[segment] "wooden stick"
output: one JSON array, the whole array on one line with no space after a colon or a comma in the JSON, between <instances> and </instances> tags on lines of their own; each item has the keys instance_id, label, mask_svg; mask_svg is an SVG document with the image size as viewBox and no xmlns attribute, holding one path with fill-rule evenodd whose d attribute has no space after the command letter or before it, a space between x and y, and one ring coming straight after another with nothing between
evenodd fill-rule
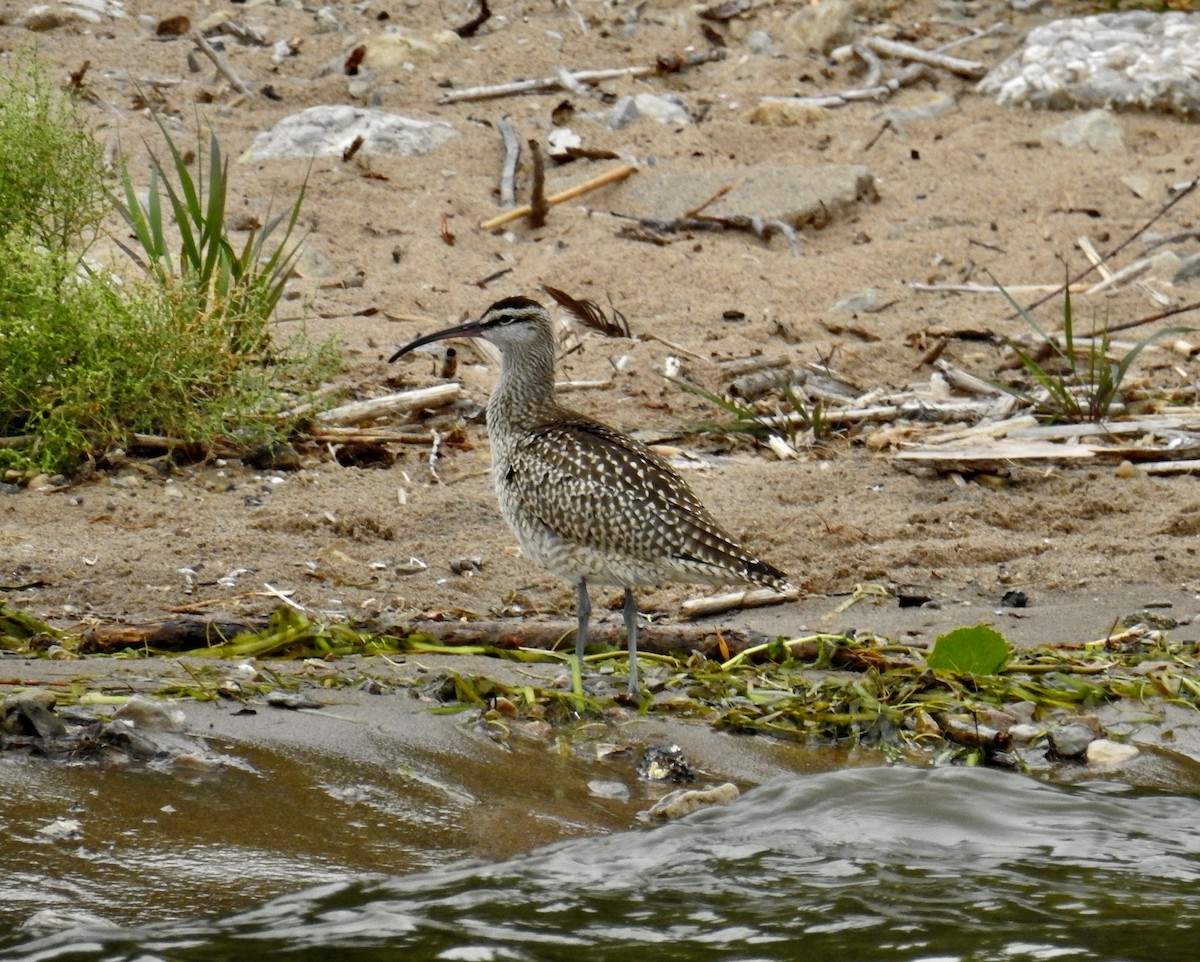
<instances>
[{"instance_id":1,"label":"wooden stick","mask_svg":"<svg viewBox=\"0 0 1200 962\"><path fill-rule=\"evenodd\" d=\"M971 79L980 79L986 71L986 66L978 61L967 60L928 50L913 45L878 37L869 37L861 41L862 45L878 54L911 61L946 70Z\"/></svg>"},{"instance_id":2,"label":"wooden stick","mask_svg":"<svg viewBox=\"0 0 1200 962\"><path fill-rule=\"evenodd\" d=\"M680 605L680 616L686 619L691 619L725 612L730 610L779 604L799 600L799 588L791 588L785 591L778 591L768 588L737 591L709 597L690 599Z\"/></svg>"},{"instance_id":3,"label":"wooden stick","mask_svg":"<svg viewBox=\"0 0 1200 962\"><path fill-rule=\"evenodd\" d=\"M841 91L833 94L812 96L764 96L760 103L778 103L787 106L834 108L841 107L856 101L883 99L890 96L902 87L909 86L926 75L926 66L922 64L909 64L895 77L877 85Z\"/></svg>"},{"instance_id":4,"label":"wooden stick","mask_svg":"<svg viewBox=\"0 0 1200 962\"><path fill-rule=\"evenodd\" d=\"M516 206L515 183L516 172L520 157L520 141L514 126L506 116L498 122L497 126L501 136L504 149L504 157L499 184L500 202L503 208L510 209Z\"/></svg>"},{"instance_id":5,"label":"wooden stick","mask_svg":"<svg viewBox=\"0 0 1200 962\"><path fill-rule=\"evenodd\" d=\"M511 95L548 90L561 89L562 77L556 76L517 81L501 84L473 87L447 93L437 100L437 104L447 104L470 100L492 99ZM590 82L627 77L638 77L656 74L656 67L645 65L628 67L570 72L570 77L577 82Z\"/></svg>"},{"instance_id":6,"label":"wooden stick","mask_svg":"<svg viewBox=\"0 0 1200 962\"><path fill-rule=\"evenodd\" d=\"M626 164L546 198L546 205L552 206L562 203L615 182L623 180L639 169L634 165ZM528 216L533 210L532 205L521 205L480 223L480 227L485 230L494 230L522 217Z\"/></svg>"},{"instance_id":7,"label":"wooden stick","mask_svg":"<svg viewBox=\"0 0 1200 962\"><path fill-rule=\"evenodd\" d=\"M545 194L545 174L544 161L539 142L535 139L530 139L529 144L532 161L532 174L529 225L535 229L544 227L549 209Z\"/></svg>"},{"instance_id":8,"label":"wooden stick","mask_svg":"<svg viewBox=\"0 0 1200 962\"><path fill-rule=\"evenodd\" d=\"M662 57L656 65L640 65L628 67L573 71L548 77L462 89L445 94L437 100L437 104L447 104L470 100L492 99L517 94L548 90L563 89L563 82L569 78L568 83L587 83L626 77L640 77L673 72L723 59L726 54L720 47L695 52L687 56Z\"/></svg>"},{"instance_id":9,"label":"wooden stick","mask_svg":"<svg viewBox=\"0 0 1200 962\"><path fill-rule=\"evenodd\" d=\"M361 428L353 426L341 426L332 425L315 427L304 436L306 440L322 444L403 444L430 445L433 441L433 434L429 431L398 430L394 428Z\"/></svg>"},{"instance_id":10,"label":"wooden stick","mask_svg":"<svg viewBox=\"0 0 1200 962\"><path fill-rule=\"evenodd\" d=\"M1139 469L1149 474L1172 474L1200 472L1200 460L1194 459L1185 460L1158 462L1147 462L1139 465Z\"/></svg>"},{"instance_id":11,"label":"wooden stick","mask_svg":"<svg viewBox=\"0 0 1200 962\"><path fill-rule=\"evenodd\" d=\"M356 424L385 415L448 405L468 396L460 383L450 383L386 395L381 397L353 402L317 414L318 420L327 424Z\"/></svg>"},{"instance_id":12,"label":"wooden stick","mask_svg":"<svg viewBox=\"0 0 1200 962\"><path fill-rule=\"evenodd\" d=\"M134 433L132 437L134 443L143 447L158 448L165 450L194 451L204 451L208 456L226 458L240 458L246 453L246 448L215 442L197 442L165 436Z\"/></svg>"},{"instance_id":13,"label":"wooden stick","mask_svg":"<svg viewBox=\"0 0 1200 962\"><path fill-rule=\"evenodd\" d=\"M198 48L211 60L220 74L225 77L234 89L243 95L252 96L253 92L224 61L224 60L200 33L197 29L193 28L188 34Z\"/></svg>"},{"instance_id":14,"label":"wooden stick","mask_svg":"<svg viewBox=\"0 0 1200 962\"><path fill-rule=\"evenodd\" d=\"M926 292L936 292L982 294L1002 294L1001 287L993 285L944 283L946 284L931 284L919 282L908 282L906 286L915 291ZM1006 285L1004 289L1011 293L1029 293L1047 291L1062 292L1063 285L1037 284L1027 284L1025 285ZM1087 285L1075 284L1071 288L1072 293L1086 293Z\"/></svg>"}]
</instances>

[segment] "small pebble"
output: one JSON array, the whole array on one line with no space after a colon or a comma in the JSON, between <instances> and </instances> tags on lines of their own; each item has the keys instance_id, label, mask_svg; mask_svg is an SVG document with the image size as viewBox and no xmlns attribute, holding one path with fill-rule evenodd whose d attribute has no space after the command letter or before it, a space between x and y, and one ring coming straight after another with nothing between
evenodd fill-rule
<instances>
[{"instance_id":1,"label":"small pebble","mask_svg":"<svg viewBox=\"0 0 1200 962\"><path fill-rule=\"evenodd\" d=\"M624 800L629 798L630 792L627 786L622 782L617 780L593 779L588 782L588 790L594 797Z\"/></svg>"},{"instance_id":2,"label":"small pebble","mask_svg":"<svg viewBox=\"0 0 1200 962\"><path fill-rule=\"evenodd\" d=\"M1089 744L1095 740L1095 734L1089 727L1077 722L1063 725L1050 731L1048 736L1052 750L1058 756L1062 758L1079 758L1084 756Z\"/></svg>"}]
</instances>

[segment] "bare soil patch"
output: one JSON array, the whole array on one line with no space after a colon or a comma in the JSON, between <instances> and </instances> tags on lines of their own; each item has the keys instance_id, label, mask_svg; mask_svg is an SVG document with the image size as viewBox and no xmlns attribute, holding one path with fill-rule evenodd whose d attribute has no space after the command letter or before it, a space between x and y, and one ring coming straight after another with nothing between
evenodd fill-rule
<instances>
[{"instance_id":1,"label":"bare soil patch","mask_svg":"<svg viewBox=\"0 0 1200 962\"><path fill-rule=\"evenodd\" d=\"M546 138L561 92L438 106L447 89L576 69L639 64L707 42L692 8L651 0L635 20L626 5L514 3L458 47L381 76L364 93L338 68L351 39L398 25L420 37L468 21L473 11L423 2L330 5L346 30L321 32L313 12L263 5L201 6L192 11L158 0L128 0L124 18L33 33L11 25L0 29L5 61L29 42L63 82L87 60L88 115L100 135L135 155L156 137L142 97L177 117L181 134L201 119L234 157L279 118L313 104L351 102L455 124L462 136L423 158L368 157L241 163L232 171L242 213L262 218L307 182L308 256L288 309L304 315L311 336L338 335L350 357L344 383L357 396L437 382L432 360L387 366L394 346L513 294L537 295L544 283L622 310L637 339L611 340L589 332L561 365L563 379L612 380L611 388L576 392L570 403L646 439L673 442L704 457L688 479L721 520L804 587L809 599L794 607L730 616L789 633L819 622L855 584L872 581L919 587L942 605L916 614L887 606L832 619L918 634L988 618L1010 587L1029 593L1028 624L1000 616L1004 629L1045 641L1093 635L1133 607L1164 600L1183 623L1197 612L1199 497L1191 476L1120 478L1111 467L1023 467L999 485L908 473L852 438L814 449L803 461L780 461L748 444L694 437L682 426L716 413L660 376L673 345L684 347L683 368L698 384L717 385L720 362L763 352L822 362L864 391L928 381L922 357L936 333L969 329L1017 335L1023 327L998 297L913 291L907 282L987 281L985 268L1006 284L1057 283L1084 233L1105 250L1144 224L1174 185L1195 175L1196 127L1170 115L1120 114L1126 147L1109 155L1061 147L1041 134L1063 117L998 106L946 72L899 92L886 104L856 103L795 127L752 125L746 115L763 94L813 93L857 87L862 77L791 40L784 24L800 5L767 6L730 28L725 60L668 76L604 82L606 93L675 92L701 121L680 130L645 119L618 131L579 119L571 123L589 146L633 155L649 169L737 179L752 165L858 163L870 166L880 198L801 236L805 255L795 258L782 236L765 243L745 233L692 234L660 247L620 236L622 199L639 177L553 211L545 228L486 233L477 224L494 214L501 149L495 123L507 115L524 137ZM57 622L137 620L172 611L263 612L278 606L277 589L307 608L387 621L420 613L563 613L572 610L572 589L519 557L492 501L484 426L471 420L460 440L442 445L433 478L427 446L398 445L392 467L341 467L327 449L307 449L297 472L258 471L234 462L181 466L158 461L112 471L65 490L0 495L0 584L11 603ZM302 38L299 55L274 63L267 49L229 45L224 54L254 95L238 98L205 61L188 70L189 41L156 39L154 24L182 12L198 21L220 11L257 27L267 39ZM923 1L860 5L860 21L891 23L900 36L931 47L968 29L939 19L942 5ZM1081 325L1134 318L1155 308L1143 287L1076 301ZM1145 354L1137 374L1169 390L1195 380L1195 362L1166 352ZM943 356L983 378L996 376L1002 356L990 345L953 340ZM956 51L992 65L1013 49L1032 19L1011 12L1018 33L989 36ZM896 124L879 136L882 108L918 107L948 94L954 105L932 119ZM495 374L464 347L459 375L481 403ZM669 587L640 593L645 612L671 618L690 588ZM598 172L605 162L580 161L548 172L552 192ZM871 287L881 292L878 310L849 317L834 305ZM1164 233L1196 228L1196 204L1179 204L1159 226ZM782 55L751 54L745 28L768 31ZM617 592L597 599L597 614L619 605ZM23 4L0 3L0 13L13 22ZM462 558L480 558L479 570L454 571ZM1148 185L1140 198L1121 178ZM1056 304L1038 314L1052 327ZM401 573L414 556L426 569Z\"/></svg>"}]
</instances>

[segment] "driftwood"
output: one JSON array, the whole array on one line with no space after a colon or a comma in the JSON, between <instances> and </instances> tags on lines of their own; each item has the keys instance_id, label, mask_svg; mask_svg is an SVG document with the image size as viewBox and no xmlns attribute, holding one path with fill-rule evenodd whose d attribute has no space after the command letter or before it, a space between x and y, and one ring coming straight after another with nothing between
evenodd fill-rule
<instances>
[{"instance_id":1,"label":"driftwood","mask_svg":"<svg viewBox=\"0 0 1200 962\"><path fill-rule=\"evenodd\" d=\"M940 472L992 471L1030 462L1049 464L1062 462L1115 464L1124 461L1136 462L1142 472L1156 474L1191 473L1199 467L1200 441L1192 437L1200 428L1200 411L1100 423L1037 425L1029 415L926 437L920 442L892 456L898 465L924 464ZM1132 435L1132 441L1120 440Z\"/></svg>"},{"instance_id":2,"label":"driftwood","mask_svg":"<svg viewBox=\"0 0 1200 962\"><path fill-rule=\"evenodd\" d=\"M879 55L901 59L949 71L969 79L980 79L987 69L983 63L950 56L942 52L927 50L917 46L880 37L868 37L860 42L866 48Z\"/></svg>"},{"instance_id":3,"label":"driftwood","mask_svg":"<svg viewBox=\"0 0 1200 962\"><path fill-rule=\"evenodd\" d=\"M775 605L797 600L800 595L799 589L793 588L784 591L762 588L736 591L719 595L692 599L684 602L680 608L680 615L687 619L703 617L737 609Z\"/></svg>"},{"instance_id":4,"label":"driftwood","mask_svg":"<svg viewBox=\"0 0 1200 962\"><path fill-rule=\"evenodd\" d=\"M320 444L356 444L367 445L390 444L412 444L429 445L433 443L433 433L428 429L417 431L383 427L369 427L365 428L332 425L330 426L317 426L306 433L305 439Z\"/></svg>"},{"instance_id":5,"label":"driftwood","mask_svg":"<svg viewBox=\"0 0 1200 962\"><path fill-rule=\"evenodd\" d=\"M502 119L496 124L501 137L504 150L504 156L499 183L500 202L502 208L510 209L516 206L515 182L516 172L520 157L520 140L511 121L507 117Z\"/></svg>"},{"instance_id":6,"label":"driftwood","mask_svg":"<svg viewBox=\"0 0 1200 962\"><path fill-rule=\"evenodd\" d=\"M857 101L885 99L903 87L910 86L925 76L928 68L921 64L912 64L900 71L897 76L885 82L829 94L806 96L762 96L760 103L800 107L816 107L830 109L844 106Z\"/></svg>"},{"instance_id":7,"label":"driftwood","mask_svg":"<svg viewBox=\"0 0 1200 962\"><path fill-rule=\"evenodd\" d=\"M694 217L664 218L642 217L620 214L613 214L617 217L635 221L639 228L648 233L628 233L632 239L656 242L662 235L670 233L698 231L732 230L750 232L765 241L776 233L782 234L787 240L794 256L801 256L802 252L797 232L791 225L779 219L745 215L715 216L703 215Z\"/></svg>"},{"instance_id":8,"label":"driftwood","mask_svg":"<svg viewBox=\"0 0 1200 962\"><path fill-rule=\"evenodd\" d=\"M268 617L241 619L186 615L135 625L129 624L93 625L83 631L80 652L85 654L102 653L107 654L129 649L150 648L162 651L186 651L223 644L240 633L261 631L269 625Z\"/></svg>"},{"instance_id":9,"label":"driftwood","mask_svg":"<svg viewBox=\"0 0 1200 962\"><path fill-rule=\"evenodd\" d=\"M625 77L640 77L674 72L723 59L726 52L718 47L685 56L660 57L656 64L594 70L562 71L553 76L494 85L466 88L445 94L437 100L437 104L448 104L465 101L491 99L520 94L564 89L564 81L571 83L589 83Z\"/></svg>"},{"instance_id":10,"label":"driftwood","mask_svg":"<svg viewBox=\"0 0 1200 962\"><path fill-rule=\"evenodd\" d=\"M149 648L159 651L181 652L218 646L245 632L261 632L269 626L269 617L228 618L185 615L138 624L95 625L84 630L81 653L112 653L124 650ZM446 647L487 646L502 649L527 648L573 652L576 622L509 619L470 622L416 620L388 629L386 634L402 637L418 634ZM749 629L685 625L649 625L639 631L639 650L659 654L685 655L695 650L712 659L723 660L751 647L767 644L775 638ZM592 642L618 648L624 647L623 626L617 621L592 623L588 635ZM359 626L361 630L370 631L371 626Z\"/></svg>"},{"instance_id":11,"label":"driftwood","mask_svg":"<svg viewBox=\"0 0 1200 962\"><path fill-rule=\"evenodd\" d=\"M351 425L373 420L382 416L450 405L466 397L467 393L461 384L455 382L401 392L350 403L317 414L317 420L326 424Z\"/></svg>"},{"instance_id":12,"label":"driftwood","mask_svg":"<svg viewBox=\"0 0 1200 962\"><path fill-rule=\"evenodd\" d=\"M411 632L428 636L439 644L450 646L484 645L504 649L528 648L574 652L576 625L574 621L541 621L506 619L495 621L455 622L415 621L393 630L391 634ZM774 637L749 629L685 625L648 625L639 629L638 644L639 651L668 655L678 655L698 651L706 657L722 660L743 650L770 642ZM610 622L594 622L589 627L589 642L616 648L624 648L623 625L615 620Z\"/></svg>"}]
</instances>

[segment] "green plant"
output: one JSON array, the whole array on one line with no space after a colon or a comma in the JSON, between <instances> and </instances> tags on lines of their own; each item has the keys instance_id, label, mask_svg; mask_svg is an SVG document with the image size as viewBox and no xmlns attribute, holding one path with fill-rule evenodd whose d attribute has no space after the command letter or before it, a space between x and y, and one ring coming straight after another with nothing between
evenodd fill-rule
<instances>
[{"instance_id":1,"label":"green plant","mask_svg":"<svg viewBox=\"0 0 1200 962\"><path fill-rule=\"evenodd\" d=\"M1076 340L1074 318L1069 284L1064 287L1063 324L1062 342L1045 332L1028 312L1015 301L1004 287L996 282L1004 297L1041 340L1040 351L1028 352L1009 337L1004 342L1017 356L1025 370L1041 389L1041 393L993 380L994 386L1030 405L1038 416L1053 422L1099 422L1108 418L1131 366L1143 350L1163 337L1188 333L1192 328L1179 326L1160 329L1137 343L1117 362L1110 359L1110 342L1107 325L1097 334L1094 330L1083 351ZM1057 359L1066 370L1066 374L1057 374L1046 368L1045 358Z\"/></svg>"},{"instance_id":2,"label":"green plant","mask_svg":"<svg viewBox=\"0 0 1200 962\"><path fill-rule=\"evenodd\" d=\"M169 168L150 150L151 173L146 202L140 199L127 164L122 166L121 179L125 202L115 198L116 208L129 225L145 259L125 248L138 263L150 270L160 284L169 285L176 276L197 296L197 311L225 318L229 323L230 348L238 354L264 350L270 341L268 326L301 248L294 237L307 185L303 186L290 207L252 231L239 253L231 243L225 218L229 188L228 165L214 133L199 143L198 175L193 177L188 162L158 115L154 116L172 157ZM178 233L179 254L177 263L171 254L172 241L163 196ZM281 232L277 245L267 246Z\"/></svg>"},{"instance_id":3,"label":"green plant","mask_svg":"<svg viewBox=\"0 0 1200 962\"><path fill-rule=\"evenodd\" d=\"M71 100L58 96L30 56L18 56L13 72L0 82L0 233L11 249L37 249L37 259L53 272L53 284L60 285L73 274L107 208L103 191L96 189L102 177L101 153L92 135L80 121ZM14 272L10 269L5 275L10 280Z\"/></svg>"},{"instance_id":4,"label":"green plant","mask_svg":"<svg viewBox=\"0 0 1200 962\"><path fill-rule=\"evenodd\" d=\"M219 175L219 198L189 180L171 188L184 207L204 197L202 232L191 235L194 257L186 277L173 273L160 258L145 279L126 282L82 258L94 241L99 212L112 212L97 145L71 103L40 79L34 65L18 75L0 74L0 379L0 468L25 472L63 472L115 449L136 444L140 435L163 436L199 455L215 445L240 451L294 434L298 415L289 415L338 364L333 342L312 347L300 336L283 345L271 344L269 320L296 252L289 244L298 219L300 200L236 253L224 233L223 213L226 169L214 138L207 160ZM166 240L162 205L141 221L150 240ZM268 254L264 243L282 224L283 243Z\"/></svg>"}]
</instances>

